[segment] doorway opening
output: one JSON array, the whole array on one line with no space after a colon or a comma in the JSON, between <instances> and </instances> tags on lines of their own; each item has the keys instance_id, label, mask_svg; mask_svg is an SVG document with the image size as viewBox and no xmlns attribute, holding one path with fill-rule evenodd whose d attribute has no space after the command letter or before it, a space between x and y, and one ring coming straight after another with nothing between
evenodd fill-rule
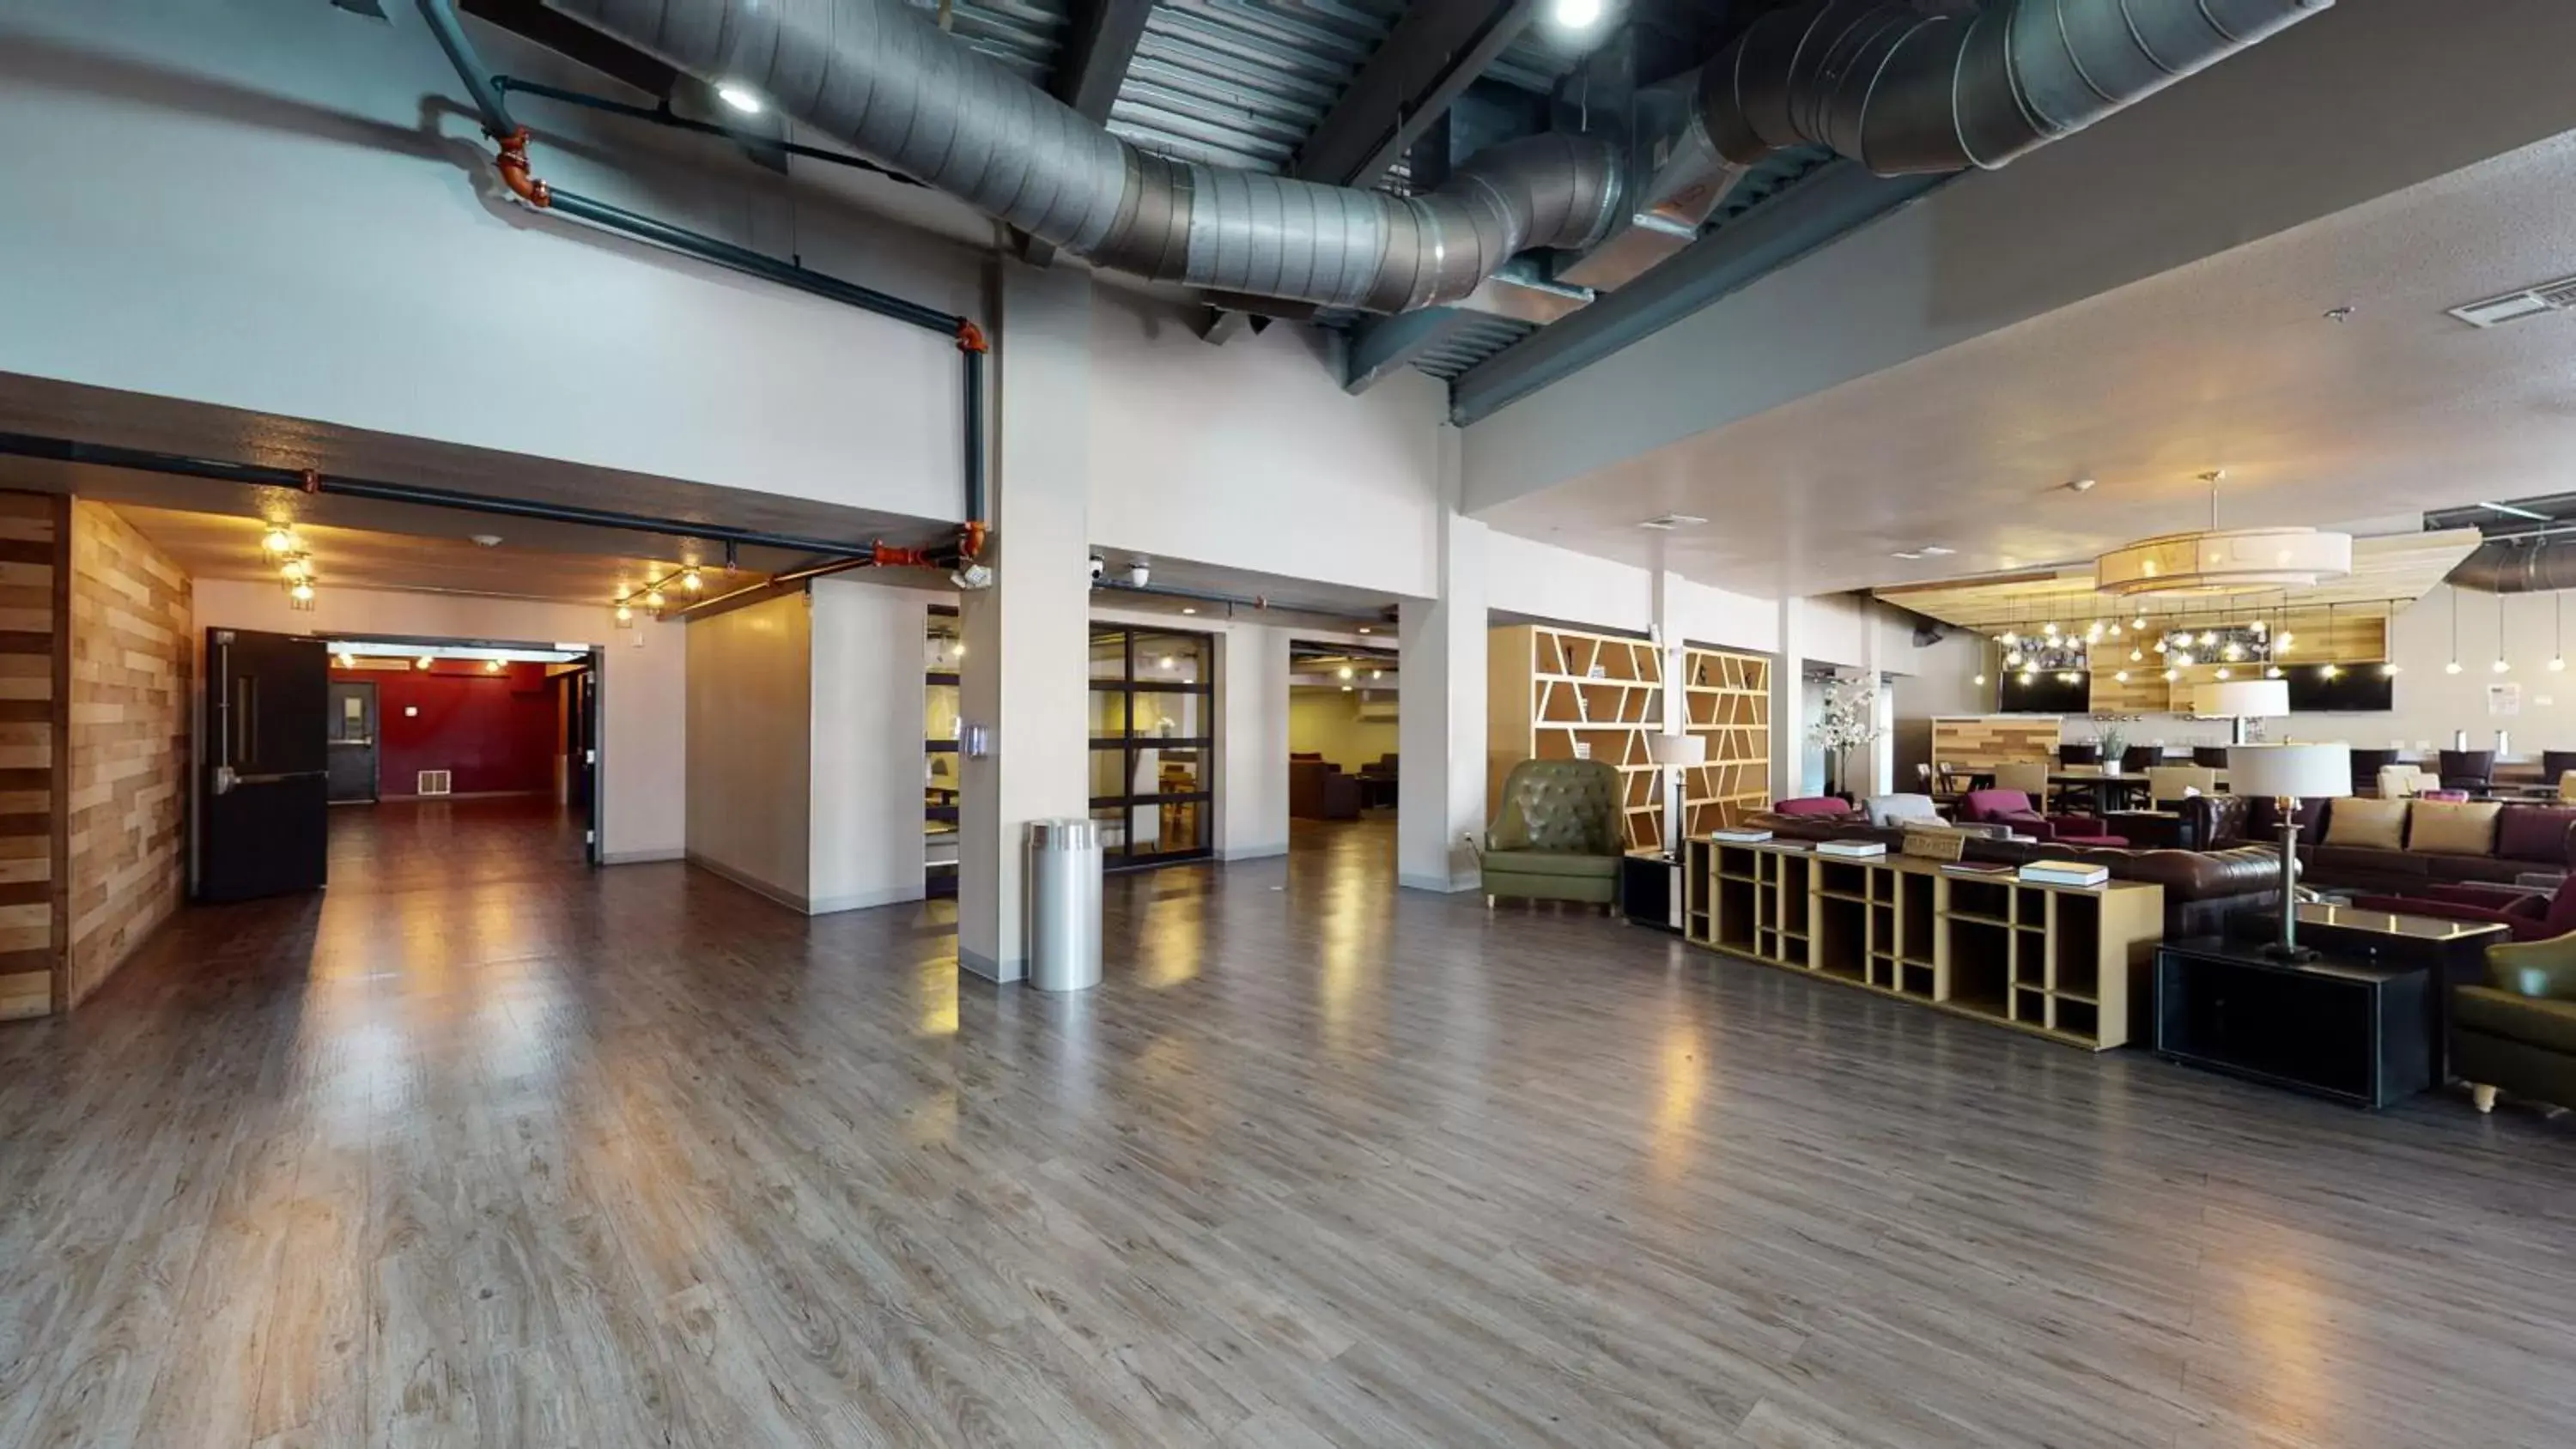
<instances>
[{"instance_id":1,"label":"doorway opening","mask_svg":"<svg viewBox=\"0 0 2576 1449\"><path fill-rule=\"evenodd\" d=\"M507 834L516 851L597 865L600 860L601 652L593 646L395 635L305 636L216 627L208 630L194 896L203 902L240 900L319 889L337 855L399 853L461 825Z\"/></svg>"},{"instance_id":2,"label":"doorway opening","mask_svg":"<svg viewBox=\"0 0 2576 1449\"><path fill-rule=\"evenodd\" d=\"M1399 784L1398 661L1395 649L1324 641L1291 641L1289 693L1289 812L1293 822L1394 821Z\"/></svg>"}]
</instances>

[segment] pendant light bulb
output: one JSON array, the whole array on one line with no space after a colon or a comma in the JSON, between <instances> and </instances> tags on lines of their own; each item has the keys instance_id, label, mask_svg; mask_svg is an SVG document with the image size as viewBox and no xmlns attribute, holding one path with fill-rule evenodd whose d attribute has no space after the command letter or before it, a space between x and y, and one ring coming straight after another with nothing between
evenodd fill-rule
<instances>
[{"instance_id":1,"label":"pendant light bulb","mask_svg":"<svg viewBox=\"0 0 2576 1449\"><path fill-rule=\"evenodd\" d=\"M693 567L685 571L682 578L682 586L690 593L699 593L703 587L703 579L699 570Z\"/></svg>"},{"instance_id":2,"label":"pendant light bulb","mask_svg":"<svg viewBox=\"0 0 2576 1449\"><path fill-rule=\"evenodd\" d=\"M2446 664L2445 669L2446 674L2455 675L2462 673L2462 666L2456 659Z\"/></svg>"},{"instance_id":3,"label":"pendant light bulb","mask_svg":"<svg viewBox=\"0 0 2576 1449\"><path fill-rule=\"evenodd\" d=\"M296 540L291 530L283 525L271 526L262 539L262 546L265 551L277 554L285 554L295 552Z\"/></svg>"},{"instance_id":4,"label":"pendant light bulb","mask_svg":"<svg viewBox=\"0 0 2576 1449\"><path fill-rule=\"evenodd\" d=\"M424 672L431 669L433 662L432 656L424 655L415 659L414 664L415 669Z\"/></svg>"}]
</instances>

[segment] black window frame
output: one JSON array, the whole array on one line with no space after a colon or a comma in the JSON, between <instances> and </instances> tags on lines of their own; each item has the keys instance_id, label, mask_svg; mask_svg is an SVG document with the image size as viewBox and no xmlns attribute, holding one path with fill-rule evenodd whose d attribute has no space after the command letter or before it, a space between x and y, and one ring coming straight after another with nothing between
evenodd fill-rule
<instances>
[{"instance_id":1,"label":"black window frame","mask_svg":"<svg viewBox=\"0 0 2576 1449\"><path fill-rule=\"evenodd\" d=\"M1196 751L1200 788L1192 791L1095 795L1088 798L1090 811L1118 810L1130 828L1120 831L1119 844L1106 850L1105 870L1133 870L1214 858L1215 746L1214 734L1216 637L1210 633L1094 622L1087 636L1087 651L1097 647L1106 635L1117 634L1121 645L1121 673L1115 676L1091 675L1088 686L1094 698L1109 694L1119 699L1120 734L1088 736L1093 759L1106 750L1119 753L1119 780L1135 780L1135 751L1140 747ZM1186 849L1135 853L1132 824L1135 808L1196 803L1197 842ZM1193 682L1137 677L1137 638L1144 633L1198 641L1201 677ZM1186 737L1137 735L1135 701L1139 694L1189 694L1199 697L1198 717L1203 732Z\"/></svg>"}]
</instances>

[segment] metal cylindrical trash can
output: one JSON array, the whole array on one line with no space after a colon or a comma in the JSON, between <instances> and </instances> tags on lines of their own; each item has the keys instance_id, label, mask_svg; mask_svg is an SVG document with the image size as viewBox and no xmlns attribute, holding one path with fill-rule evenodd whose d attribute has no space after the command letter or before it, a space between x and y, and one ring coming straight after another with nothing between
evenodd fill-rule
<instances>
[{"instance_id":1,"label":"metal cylindrical trash can","mask_svg":"<svg viewBox=\"0 0 2576 1449\"><path fill-rule=\"evenodd\" d=\"M1043 991L1074 991L1094 987L1102 979L1101 942L1103 850L1098 824L1084 817L1032 821L1030 825L1030 985Z\"/></svg>"}]
</instances>

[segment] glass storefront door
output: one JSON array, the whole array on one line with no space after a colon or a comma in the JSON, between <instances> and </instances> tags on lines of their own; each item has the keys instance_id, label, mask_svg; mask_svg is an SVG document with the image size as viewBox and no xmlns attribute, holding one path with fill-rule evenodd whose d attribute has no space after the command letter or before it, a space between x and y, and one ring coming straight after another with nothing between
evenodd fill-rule
<instances>
[{"instance_id":1,"label":"glass storefront door","mask_svg":"<svg viewBox=\"0 0 2576 1449\"><path fill-rule=\"evenodd\" d=\"M1110 869L1205 858L1211 854L1213 795L1213 638L1200 634L1094 625L1090 637L1091 814L1103 827Z\"/></svg>"}]
</instances>

